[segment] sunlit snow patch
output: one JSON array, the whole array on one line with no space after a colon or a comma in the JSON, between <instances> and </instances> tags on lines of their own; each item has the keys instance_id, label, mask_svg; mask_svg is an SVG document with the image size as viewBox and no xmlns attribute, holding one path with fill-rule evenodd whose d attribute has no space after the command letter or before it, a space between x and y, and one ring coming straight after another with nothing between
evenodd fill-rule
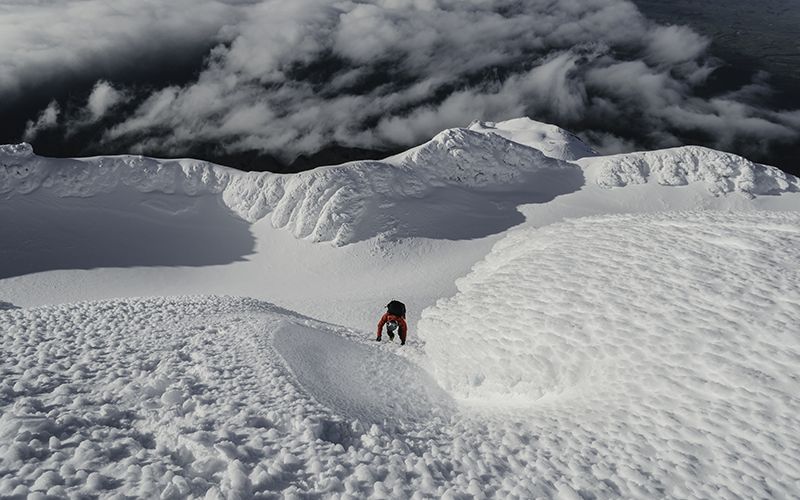
<instances>
[{"instance_id":1,"label":"sunlit snow patch","mask_svg":"<svg viewBox=\"0 0 800 500\"><path fill-rule=\"evenodd\" d=\"M532 405L554 400L585 398L602 400L605 404L644 398L659 406L680 412L683 405L698 407L724 396L733 407L751 408L758 416L751 422L769 426L772 414L797 415L800 405L797 376L800 371L800 338L796 334L796 318L800 317L800 274L796 268L800 252L800 216L796 213L747 213L680 213L602 217L573 220L541 229L510 233L467 278L458 281L459 294L424 312L419 327L437 379L458 398L511 405Z\"/></svg>"}]
</instances>

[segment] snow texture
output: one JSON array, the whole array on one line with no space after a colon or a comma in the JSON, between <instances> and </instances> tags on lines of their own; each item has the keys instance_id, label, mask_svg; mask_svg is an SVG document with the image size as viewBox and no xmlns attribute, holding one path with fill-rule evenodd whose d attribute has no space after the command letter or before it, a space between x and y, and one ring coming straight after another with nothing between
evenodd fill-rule
<instances>
[{"instance_id":1,"label":"snow texture","mask_svg":"<svg viewBox=\"0 0 800 500\"><path fill-rule=\"evenodd\" d=\"M784 192L793 192L800 191L800 179L771 166L754 163L744 158L732 154L695 146L687 146L678 148L583 159L578 163L587 170L587 178L592 179L600 186L606 188L619 187L635 184L644 184L654 181L661 185L672 186L681 186L697 182L703 182L712 194L719 195L736 192L752 197L756 195L775 195Z\"/></svg>"},{"instance_id":2,"label":"snow texture","mask_svg":"<svg viewBox=\"0 0 800 500\"><path fill-rule=\"evenodd\" d=\"M430 478L434 473L440 482L438 458L419 451L453 411L445 394L415 365L379 346L365 346L350 338L356 334L254 300L225 298L157 298L144 300L99 302L0 312L0 496L21 497L37 493L55 497L131 495L142 498L269 498L298 495L357 497L368 494L410 498L415 492L444 493ZM381 369L390 369L396 379L378 383ZM330 405L321 406L315 395ZM354 413L370 420L355 420Z\"/></svg>"},{"instance_id":3,"label":"snow texture","mask_svg":"<svg viewBox=\"0 0 800 500\"><path fill-rule=\"evenodd\" d=\"M363 333L326 324L251 298L200 297L121 300L0 311L0 496L132 496L154 498L656 498L793 497L800 480L800 411L800 343L794 326L800 310L796 263L800 253L800 214L699 212L597 217L512 233L459 285L460 293L426 312L420 326L427 353L373 341ZM430 365L446 393L419 365Z\"/></svg>"},{"instance_id":4,"label":"snow texture","mask_svg":"<svg viewBox=\"0 0 800 500\"><path fill-rule=\"evenodd\" d=\"M695 498L788 498L796 495L800 481L800 345L796 320L800 315L800 213L765 212L726 213L688 212L582 218L534 230L511 232L467 278L458 281L459 294L425 311L418 327L436 379L459 400L493 408L516 408L525 414L532 433L559 445L549 463L570 462L570 485L597 494L603 482L613 487L611 496Z\"/></svg>"}]
</instances>

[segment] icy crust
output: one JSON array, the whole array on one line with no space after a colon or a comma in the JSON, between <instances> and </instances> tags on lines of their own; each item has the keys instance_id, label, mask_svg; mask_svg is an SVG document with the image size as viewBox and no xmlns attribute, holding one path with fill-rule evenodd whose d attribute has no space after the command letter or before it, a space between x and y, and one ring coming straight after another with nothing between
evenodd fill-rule
<instances>
[{"instance_id":1,"label":"icy crust","mask_svg":"<svg viewBox=\"0 0 800 500\"><path fill-rule=\"evenodd\" d=\"M561 160L572 161L582 158L597 156L596 152L579 138L573 134L557 126L535 121L525 117L499 122L477 121L470 125L469 129L481 133L498 135L515 142L540 150L547 156Z\"/></svg>"},{"instance_id":2,"label":"icy crust","mask_svg":"<svg viewBox=\"0 0 800 500\"><path fill-rule=\"evenodd\" d=\"M600 187L608 188L655 182L662 185L673 186L681 186L696 182L703 182L712 194L719 195L736 192L750 196L761 195L772 195L800 190L800 179L771 166L754 163L737 155L695 146L688 146L661 150L581 159L577 163L587 170L587 177L594 180Z\"/></svg>"},{"instance_id":3,"label":"icy crust","mask_svg":"<svg viewBox=\"0 0 800 500\"><path fill-rule=\"evenodd\" d=\"M481 405L526 407L535 435L557 435L563 449L593 455L599 461L591 466L596 477L626 476L640 488L617 497L794 497L800 476L800 342L796 325L800 312L800 213L721 213L699 212L588 218L508 235L469 276L458 282L459 294L425 311L419 327L436 378L456 397ZM632 466L609 469L602 462L611 455Z\"/></svg>"}]
</instances>

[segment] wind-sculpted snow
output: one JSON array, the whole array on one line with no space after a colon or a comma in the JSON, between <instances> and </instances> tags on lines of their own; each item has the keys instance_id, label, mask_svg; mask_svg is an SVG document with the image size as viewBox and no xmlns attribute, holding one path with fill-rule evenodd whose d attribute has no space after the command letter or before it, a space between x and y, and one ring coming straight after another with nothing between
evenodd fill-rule
<instances>
[{"instance_id":1,"label":"wind-sculpted snow","mask_svg":"<svg viewBox=\"0 0 800 500\"><path fill-rule=\"evenodd\" d=\"M800 479L800 344L796 320L800 315L800 214L763 212L718 213L697 212L597 217L573 220L541 229L511 232L469 276L458 282L459 294L425 311L419 326L435 377L456 397L496 407L524 407L532 434L558 441L562 456L574 461L575 475L594 475L597 482L609 479L619 488L614 497L726 498L786 498L795 496Z\"/></svg>"},{"instance_id":2,"label":"wind-sculpted snow","mask_svg":"<svg viewBox=\"0 0 800 500\"><path fill-rule=\"evenodd\" d=\"M266 173L245 173L195 160L161 160L132 156L56 160L37 157L27 144L0 147L0 195L29 194L40 188L62 197L76 196L87 197L121 188L129 188L144 192L180 193L190 195L221 194L226 206L250 223L268 216L275 227L287 229L299 238L342 245L369 238L387 230L400 231L396 236L409 236L401 232L418 217L394 209L395 204L411 199L438 197L440 217L452 219L455 215L470 223L470 212L463 210L463 192L480 213L487 204L503 202L495 199L497 190L513 190L523 193L522 201L535 202L578 189L582 181L580 170L575 166L546 157L539 151L492 134L483 134L463 129L451 129L399 159L384 162L363 161L290 175ZM468 238L483 236L485 231L499 231L517 223L515 205L501 209L510 214L504 228L485 228L476 222L469 231L453 237ZM448 198L441 191L444 187L458 190L461 212L447 208ZM435 211L427 214L436 222ZM564 174L554 181L555 172Z\"/></svg>"},{"instance_id":3,"label":"wind-sculpted snow","mask_svg":"<svg viewBox=\"0 0 800 500\"><path fill-rule=\"evenodd\" d=\"M55 159L36 156L29 144L0 146L0 195L29 194L41 188L61 197L89 197L102 193L108 193L126 186L142 192L178 193L192 195L222 192L235 170L196 160L160 160L138 156L116 156L79 159Z\"/></svg>"},{"instance_id":4,"label":"wind-sculpted snow","mask_svg":"<svg viewBox=\"0 0 800 500\"><path fill-rule=\"evenodd\" d=\"M608 188L647 183L653 181L665 186L680 186L696 182L703 182L712 194L719 195L736 192L750 196L761 195L772 195L800 190L800 179L771 166L754 163L744 158L732 154L695 146L688 146L662 150L583 159L577 162L587 170L587 177L593 180L602 187Z\"/></svg>"},{"instance_id":5,"label":"wind-sculpted snow","mask_svg":"<svg viewBox=\"0 0 800 500\"><path fill-rule=\"evenodd\" d=\"M530 192L525 201L532 202L548 198L578 189L583 180L580 171L574 166L548 158L539 151L494 135L486 135L463 129L451 129L440 134L429 142L407 153L382 162L374 161L357 162L335 167L325 167L291 176L280 176L272 174L251 174L233 178L224 194L225 203L247 220L256 220L270 213L273 226L290 229L296 237L342 245L371 237L384 231L394 231L393 236L426 235L411 229L412 234L397 233L426 217L433 223L439 222L436 210L410 214L398 205L410 200L437 199L439 217L449 218L451 227L456 216L462 221L472 221L487 201L498 197L497 192L516 190L523 193ZM454 211L449 205L448 188L467 194L480 209ZM468 232L457 236L463 238L483 236L485 231L477 221ZM514 207L508 206L508 210L515 213Z\"/></svg>"}]
</instances>

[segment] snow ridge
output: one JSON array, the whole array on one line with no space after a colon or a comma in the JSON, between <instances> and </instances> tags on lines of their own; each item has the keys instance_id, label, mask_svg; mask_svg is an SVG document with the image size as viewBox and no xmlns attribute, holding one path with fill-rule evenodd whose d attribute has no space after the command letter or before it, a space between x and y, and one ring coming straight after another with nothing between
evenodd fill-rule
<instances>
[{"instance_id":1,"label":"snow ridge","mask_svg":"<svg viewBox=\"0 0 800 500\"><path fill-rule=\"evenodd\" d=\"M269 215L273 226L290 230L295 237L344 245L372 235L374 222L367 217L367 210L409 198L424 198L438 188L451 186L483 192L518 186L526 175L544 169L571 169L575 167L544 156L541 152L495 135L486 135L463 129L445 130L399 162L362 161L289 175L266 173L247 173L196 160L159 160L137 156L102 157L82 159L49 159L36 156L28 144L0 147L0 195L28 194L40 188L62 197L87 197L125 187L144 192L178 193L193 196L205 194L221 194L225 204L243 219L253 222Z\"/></svg>"},{"instance_id":2,"label":"snow ridge","mask_svg":"<svg viewBox=\"0 0 800 500\"><path fill-rule=\"evenodd\" d=\"M800 191L800 179L771 166L755 163L736 155L697 146L686 146L677 148L582 159L576 162L587 170L587 175L603 188L620 187L635 184L644 184L654 181L661 185L672 186L681 186L696 182L703 182L712 194L719 196L728 193L739 192L751 197L757 195L774 195L779 193Z\"/></svg>"},{"instance_id":3,"label":"snow ridge","mask_svg":"<svg viewBox=\"0 0 800 500\"><path fill-rule=\"evenodd\" d=\"M55 159L40 157L34 154L31 145L24 144L0 146L0 195L28 194L42 188L60 197L90 197L100 193L107 193L122 187L128 187L143 192L179 193L189 195L211 194L222 193L230 178L238 171L203 161L187 159L175 160L163 160L131 155L96 157L81 159Z\"/></svg>"},{"instance_id":4,"label":"snow ridge","mask_svg":"<svg viewBox=\"0 0 800 500\"><path fill-rule=\"evenodd\" d=\"M0 198L43 191L62 197L88 197L120 189L188 195L220 195L225 205L242 219L252 222L268 217L273 226L290 231L295 237L341 246L386 233L386 228L415 224L394 219L393 207L405 201L437 197L440 219L451 218L466 206L475 206L477 215L499 201L492 195L505 190L531 194L532 198L519 197L518 204L540 201L580 188L572 184L583 181L579 168L597 185L606 188L649 183L678 186L702 181L714 196L737 192L749 197L800 190L800 180L773 167L757 164L738 156L698 147L685 147L658 151L599 157L577 137L557 127L522 118L499 123L475 122L468 128L447 129L427 143L383 161L361 161L289 175L243 172L202 161L189 159L163 160L130 155L76 159L52 159L36 156L28 144L0 146ZM441 196L444 188L455 194L450 208ZM469 238L484 235L463 233L460 237ZM562 183L551 181L560 175Z\"/></svg>"},{"instance_id":5,"label":"snow ridge","mask_svg":"<svg viewBox=\"0 0 800 500\"><path fill-rule=\"evenodd\" d=\"M456 187L486 194L492 191L520 187L528 176L539 171L568 170L576 167L546 157L539 151L504 139L498 136L481 134L464 129L449 129L403 157L388 161L361 161L333 167L324 167L290 176L270 174L248 174L232 177L223 194L226 204L246 220L255 221L271 213L271 221L275 227L289 229L297 238L307 238L315 242L329 241L337 245L349 244L375 232L375 228L362 226L382 222L374 215L395 203L409 198L418 199L431 195L439 188Z\"/></svg>"}]
</instances>

